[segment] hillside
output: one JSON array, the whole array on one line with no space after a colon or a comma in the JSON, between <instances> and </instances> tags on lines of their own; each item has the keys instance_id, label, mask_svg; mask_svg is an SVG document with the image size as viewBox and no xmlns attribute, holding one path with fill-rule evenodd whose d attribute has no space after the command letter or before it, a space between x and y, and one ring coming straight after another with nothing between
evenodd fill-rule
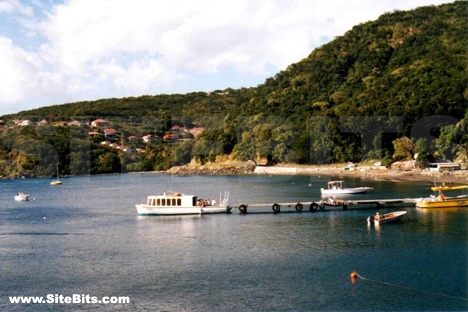
<instances>
[{"instance_id":1,"label":"hillside","mask_svg":"<svg viewBox=\"0 0 468 312\"><path fill-rule=\"evenodd\" d=\"M173 164L181 164L195 157L202 162L215 159L216 155L229 154L240 160L255 159L267 159L271 162L323 163L383 159L388 162L418 153L443 158L453 158L465 154L468 147L466 134L468 89L468 35L468 2L458 1L454 3L383 14L378 20L355 26L345 34L316 49L306 58L282 71L255 88L218 90L209 94L198 92L181 95L164 95L117 99L108 99L44 107L1 117L7 121L17 119L45 120L52 122L85 119L108 118L119 132L121 144L126 144L126 135L149 132L162 135L175 124L186 127L201 126L206 129L197 139L169 145L161 144L153 148L154 156L139 169L165 168ZM70 147L65 143L58 153L63 172L70 173ZM3 144L3 159L14 152L22 154L14 144ZM145 118L156 117L160 125L148 128ZM411 144L403 148L395 140L406 136ZM115 160L111 170L123 170L124 164ZM13 130L5 136L24 135L20 130ZM23 153L37 155L37 151L23 151ZM49 143L57 150L54 141L48 137ZM148 154L134 158L147 160ZM41 141L41 136L36 133L34 139ZM62 130L69 135L70 128ZM80 138L85 139L85 131Z\"/></svg>"}]
</instances>

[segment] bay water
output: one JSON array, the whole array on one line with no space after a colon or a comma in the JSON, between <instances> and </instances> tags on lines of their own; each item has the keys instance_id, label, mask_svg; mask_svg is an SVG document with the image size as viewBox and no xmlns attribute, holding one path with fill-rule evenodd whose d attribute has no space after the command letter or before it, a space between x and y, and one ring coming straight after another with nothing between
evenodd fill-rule
<instances>
[{"instance_id":1,"label":"bay water","mask_svg":"<svg viewBox=\"0 0 468 312\"><path fill-rule=\"evenodd\" d=\"M467 209L419 209L412 207L309 212L306 205L302 213L290 213L294 208L282 207L282 213L273 214L270 207L258 210L249 207L249 214L241 215L235 207L230 214L191 216L137 216L134 204L146 202L146 197L172 191L219 200L219 192L230 191L229 203L237 208L239 204L316 201L320 199L320 189L330 180L339 177L319 176L278 176L256 175L224 176L173 176L154 174L124 174L65 178L62 186L49 186L50 179L0 180L0 311L467 311L467 251ZM347 186L370 186L375 189L371 193L352 197L361 199L418 197L430 195L430 184L422 182L391 182L346 178ZM56 295L71 296L75 294L101 297L124 296L131 298L128 304L96 304L78 303L30 304L10 303L10 296L39 296ZM401 222L382 225L378 229L367 225L366 218L378 211L384 213L396 210L407 210L407 214ZM30 202L14 202L16 192L31 194ZM351 280L350 274L353 270L366 279Z\"/></svg>"}]
</instances>

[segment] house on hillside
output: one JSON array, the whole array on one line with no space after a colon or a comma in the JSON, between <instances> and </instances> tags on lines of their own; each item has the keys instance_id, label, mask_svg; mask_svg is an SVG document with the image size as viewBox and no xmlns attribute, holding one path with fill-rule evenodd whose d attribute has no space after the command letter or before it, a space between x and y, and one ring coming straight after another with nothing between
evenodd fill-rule
<instances>
[{"instance_id":1,"label":"house on hillside","mask_svg":"<svg viewBox=\"0 0 468 312\"><path fill-rule=\"evenodd\" d=\"M39 126L44 126L48 124L48 122L44 119L40 121L36 124Z\"/></svg>"},{"instance_id":2,"label":"house on hillside","mask_svg":"<svg viewBox=\"0 0 468 312\"><path fill-rule=\"evenodd\" d=\"M175 133L183 133L184 131L185 130L181 127L177 125L173 126L170 130L170 132Z\"/></svg>"},{"instance_id":3,"label":"house on hillside","mask_svg":"<svg viewBox=\"0 0 468 312\"><path fill-rule=\"evenodd\" d=\"M180 136L178 135L180 134L172 133L168 133L163 136L163 138L164 142L171 143L179 142L178 141Z\"/></svg>"},{"instance_id":4,"label":"house on hillside","mask_svg":"<svg viewBox=\"0 0 468 312\"><path fill-rule=\"evenodd\" d=\"M30 126L35 124L35 123L29 120L21 120L23 121L19 121L17 125L20 126Z\"/></svg>"},{"instance_id":5,"label":"house on hillside","mask_svg":"<svg viewBox=\"0 0 468 312\"><path fill-rule=\"evenodd\" d=\"M101 119L97 119L93 121L92 120L91 125L93 127L105 127L109 126L109 121Z\"/></svg>"},{"instance_id":6,"label":"house on hillside","mask_svg":"<svg viewBox=\"0 0 468 312\"><path fill-rule=\"evenodd\" d=\"M189 133L193 135L195 138L204 131L204 128L202 127L196 127L189 129Z\"/></svg>"},{"instance_id":7,"label":"house on hillside","mask_svg":"<svg viewBox=\"0 0 468 312\"><path fill-rule=\"evenodd\" d=\"M76 120L73 121L67 124L70 126L82 126L82 123L80 121Z\"/></svg>"},{"instance_id":8,"label":"house on hillside","mask_svg":"<svg viewBox=\"0 0 468 312\"><path fill-rule=\"evenodd\" d=\"M101 134L99 132L95 131L92 131L88 132L88 135L91 136L95 136Z\"/></svg>"},{"instance_id":9,"label":"house on hillside","mask_svg":"<svg viewBox=\"0 0 468 312\"><path fill-rule=\"evenodd\" d=\"M107 128L109 129L104 129L104 134L105 138L109 141L114 141L116 138L116 130L111 128Z\"/></svg>"},{"instance_id":10,"label":"house on hillside","mask_svg":"<svg viewBox=\"0 0 468 312\"><path fill-rule=\"evenodd\" d=\"M146 135L141 138L143 143L155 143L159 141L159 137L156 135L155 135L150 134Z\"/></svg>"}]
</instances>

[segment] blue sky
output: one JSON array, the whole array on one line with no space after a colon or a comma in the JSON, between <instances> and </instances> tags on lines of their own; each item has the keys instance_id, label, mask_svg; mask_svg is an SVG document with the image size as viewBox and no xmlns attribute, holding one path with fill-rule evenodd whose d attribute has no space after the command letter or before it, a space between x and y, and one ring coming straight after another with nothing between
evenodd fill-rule
<instances>
[{"instance_id":1,"label":"blue sky","mask_svg":"<svg viewBox=\"0 0 468 312\"><path fill-rule=\"evenodd\" d=\"M43 106L104 98L180 93L256 86L283 69L305 57L314 49L351 29L354 25L377 19L382 13L450 2L442 0L357 0L353 1L333 0L324 1L308 0L174 0L170 1L152 0L0 0L0 115Z\"/></svg>"}]
</instances>

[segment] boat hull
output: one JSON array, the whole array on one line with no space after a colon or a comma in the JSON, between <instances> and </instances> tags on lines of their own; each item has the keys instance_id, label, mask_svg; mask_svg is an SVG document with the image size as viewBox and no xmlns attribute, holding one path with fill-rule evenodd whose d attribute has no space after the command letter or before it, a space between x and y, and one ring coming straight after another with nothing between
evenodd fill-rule
<instances>
[{"instance_id":1,"label":"boat hull","mask_svg":"<svg viewBox=\"0 0 468 312\"><path fill-rule=\"evenodd\" d=\"M158 207L150 206L142 204L137 204L136 207L138 215L192 215L207 214L228 213L231 209L228 207L213 206L201 207Z\"/></svg>"},{"instance_id":2,"label":"boat hull","mask_svg":"<svg viewBox=\"0 0 468 312\"><path fill-rule=\"evenodd\" d=\"M326 189L322 188L321 190L321 194L324 195L334 195L353 194L360 194L365 193L373 189L370 187L359 187L357 188L353 188L333 189Z\"/></svg>"},{"instance_id":3,"label":"boat hull","mask_svg":"<svg viewBox=\"0 0 468 312\"><path fill-rule=\"evenodd\" d=\"M30 196L31 195L16 195L15 197L15 201L28 201Z\"/></svg>"},{"instance_id":4,"label":"boat hull","mask_svg":"<svg viewBox=\"0 0 468 312\"><path fill-rule=\"evenodd\" d=\"M468 207L468 199L461 199L445 200L441 200L421 199L423 200L420 200L416 203L416 207L421 208L445 208L464 207Z\"/></svg>"}]
</instances>

